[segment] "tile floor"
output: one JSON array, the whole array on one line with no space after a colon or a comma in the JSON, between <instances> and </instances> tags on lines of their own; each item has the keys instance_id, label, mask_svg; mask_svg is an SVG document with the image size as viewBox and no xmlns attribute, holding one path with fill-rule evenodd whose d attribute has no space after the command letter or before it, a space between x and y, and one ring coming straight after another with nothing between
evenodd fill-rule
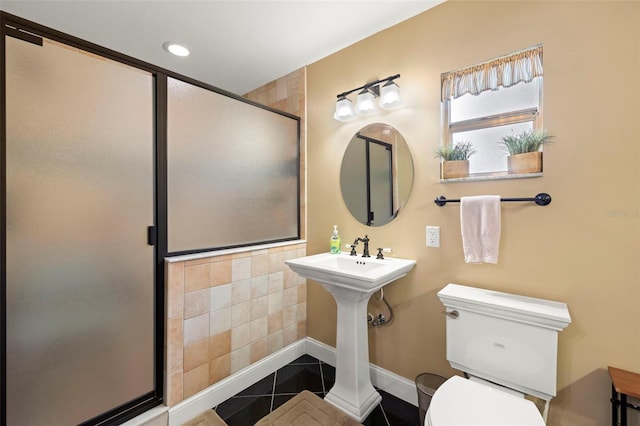
<instances>
[{"instance_id":1,"label":"tile floor","mask_svg":"<svg viewBox=\"0 0 640 426\"><path fill-rule=\"evenodd\" d=\"M214 408L218 415L230 426L250 426L303 390L308 390L323 398L334 383L335 377L335 368L308 355L304 355L273 373ZM383 400L363 422L364 426L419 426L419 413L416 407L379 389Z\"/></svg>"}]
</instances>

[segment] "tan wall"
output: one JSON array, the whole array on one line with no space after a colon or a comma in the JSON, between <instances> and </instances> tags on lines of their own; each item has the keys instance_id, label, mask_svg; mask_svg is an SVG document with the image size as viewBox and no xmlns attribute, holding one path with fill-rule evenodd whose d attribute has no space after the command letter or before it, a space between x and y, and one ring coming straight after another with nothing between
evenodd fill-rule
<instances>
[{"instance_id":1,"label":"tan wall","mask_svg":"<svg viewBox=\"0 0 640 426\"><path fill-rule=\"evenodd\" d=\"M640 190L639 186L640 114L640 2L518 2L450 1L309 66L307 70L308 168L308 254L327 251L332 225L338 224L344 242L368 233L373 247L393 247L397 256L417 259L417 266L407 277L388 286L385 292L397 315L394 324L370 331L370 358L373 363L410 379L425 371L454 374L445 359L444 321L436 292L451 282L567 302L574 322L559 337L558 396L553 400L549 425L602 425L610 423L608 364L640 372ZM440 126L439 74L541 43L544 47L544 124L556 137L556 143L545 148L545 177L522 180L439 184L439 166L433 152L439 144ZM413 191L406 208L392 224L370 229L356 222L345 207L339 187L340 161L350 138L360 128L377 120L392 124L405 136L413 155L415 170ZM505 197L528 197L548 191L554 199L549 207L515 203L503 204L500 256L498 265L468 265L463 262L458 204L437 207L432 200L441 194L453 199L464 195L499 194ZM405 104L402 109L343 124L332 119L337 93L400 72L399 83ZM311 282L308 287L308 336L335 345L335 302L318 284ZM425 225L441 226L441 249L425 247ZM640 424L637 415L631 424Z\"/></svg>"}]
</instances>

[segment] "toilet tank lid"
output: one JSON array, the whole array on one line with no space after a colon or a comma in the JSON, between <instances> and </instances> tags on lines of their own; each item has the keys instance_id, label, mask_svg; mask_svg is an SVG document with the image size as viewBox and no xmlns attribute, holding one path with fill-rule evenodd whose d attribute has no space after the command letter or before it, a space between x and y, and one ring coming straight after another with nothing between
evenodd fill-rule
<instances>
[{"instance_id":1,"label":"toilet tank lid","mask_svg":"<svg viewBox=\"0 0 640 426\"><path fill-rule=\"evenodd\" d=\"M562 330L572 321L567 307L565 303L506 293L451 283L438 292L438 296L445 306L451 308L465 309L488 314L493 316L509 318L557 330Z\"/></svg>"}]
</instances>

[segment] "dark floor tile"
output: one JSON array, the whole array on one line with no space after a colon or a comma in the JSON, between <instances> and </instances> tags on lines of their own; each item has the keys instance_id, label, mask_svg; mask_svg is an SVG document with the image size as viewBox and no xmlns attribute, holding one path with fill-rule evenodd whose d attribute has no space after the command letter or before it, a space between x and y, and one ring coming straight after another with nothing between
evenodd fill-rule
<instances>
[{"instance_id":1,"label":"dark floor tile","mask_svg":"<svg viewBox=\"0 0 640 426\"><path fill-rule=\"evenodd\" d=\"M389 426L421 426L418 418L414 421L410 421L402 417L398 417L396 416L392 413L390 413L385 410L385 413L389 422Z\"/></svg>"},{"instance_id":2,"label":"dark floor tile","mask_svg":"<svg viewBox=\"0 0 640 426\"><path fill-rule=\"evenodd\" d=\"M254 398L246 398L232 397L217 405L214 409L218 415L222 418L227 418L231 416L237 412L242 410L246 406L251 403Z\"/></svg>"},{"instance_id":3,"label":"dark floor tile","mask_svg":"<svg viewBox=\"0 0 640 426\"><path fill-rule=\"evenodd\" d=\"M414 425L419 426L420 424L419 412L418 408L395 396L381 390L378 390L382 397L382 406L389 422L393 426L409 426Z\"/></svg>"},{"instance_id":4,"label":"dark floor tile","mask_svg":"<svg viewBox=\"0 0 640 426\"><path fill-rule=\"evenodd\" d=\"M272 405L272 410L275 410L282 405L298 394L292 393L290 394L282 394L274 395Z\"/></svg>"},{"instance_id":5,"label":"dark floor tile","mask_svg":"<svg viewBox=\"0 0 640 426\"><path fill-rule=\"evenodd\" d=\"M304 390L308 390L312 392L323 393L323 385L321 377L319 364L308 364L304 365L288 365L278 370L276 376L275 394L279 394L298 393Z\"/></svg>"},{"instance_id":6,"label":"dark floor tile","mask_svg":"<svg viewBox=\"0 0 640 426\"><path fill-rule=\"evenodd\" d=\"M319 363L319 360L307 354L305 354L288 364L290 365L305 364L315 364Z\"/></svg>"},{"instance_id":7,"label":"dark floor tile","mask_svg":"<svg viewBox=\"0 0 640 426\"><path fill-rule=\"evenodd\" d=\"M266 377L250 386L234 396L258 396L271 395L273 392L273 388L275 376L275 372Z\"/></svg>"},{"instance_id":8,"label":"dark floor tile","mask_svg":"<svg viewBox=\"0 0 640 426\"><path fill-rule=\"evenodd\" d=\"M216 409L217 414L226 422L228 426L246 426L255 424L259 420L270 413L272 396L261 396L259 397L233 397L219 405Z\"/></svg>"},{"instance_id":9,"label":"dark floor tile","mask_svg":"<svg viewBox=\"0 0 640 426\"><path fill-rule=\"evenodd\" d=\"M362 423L365 426L395 426L388 423L384 413L381 405L379 404L369 415Z\"/></svg>"},{"instance_id":10,"label":"dark floor tile","mask_svg":"<svg viewBox=\"0 0 640 426\"><path fill-rule=\"evenodd\" d=\"M322 375L325 393L328 393L335 383L335 368L330 365L325 363L321 363Z\"/></svg>"}]
</instances>

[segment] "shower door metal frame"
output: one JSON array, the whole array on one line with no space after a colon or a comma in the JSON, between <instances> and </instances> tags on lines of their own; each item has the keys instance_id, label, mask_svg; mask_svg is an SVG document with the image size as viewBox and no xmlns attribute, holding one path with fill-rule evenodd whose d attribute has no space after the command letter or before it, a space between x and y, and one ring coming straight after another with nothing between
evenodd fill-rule
<instances>
[{"instance_id":1,"label":"shower door metal frame","mask_svg":"<svg viewBox=\"0 0 640 426\"><path fill-rule=\"evenodd\" d=\"M6 301L6 185L6 75L5 40L7 36L16 36L15 28L23 32L19 38L32 42L40 36L150 73L154 80L154 94L155 142L153 147L154 167L154 224L149 230L149 241L154 247L155 328L154 369L155 390L137 399L83 423L87 425L97 425L117 422L121 423L134 417L163 402L164 385L165 291L165 277L164 260L167 256L225 249L231 247L216 247L208 249L198 249L177 253L168 253L167 166L167 77L175 78L253 106L297 120L297 138L298 142L297 163L297 236L259 243L268 243L297 240L301 233L300 204L300 118L292 114L266 106L213 86L86 41L0 10L0 236L0 289L0 426L6 425L6 389L7 355ZM242 247L257 244L251 243L233 247ZM14 29L7 31L7 24Z\"/></svg>"},{"instance_id":2,"label":"shower door metal frame","mask_svg":"<svg viewBox=\"0 0 640 426\"><path fill-rule=\"evenodd\" d=\"M154 81L154 98L158 106L158 99L162 99L162 77L158 77L162 70L135 59L13 15L0 11L0 99L0 236L0 314L0 425L6 425L7 393L7 343L6 310L7 303L6 250L6 215L7 211L6 198L6 136L6 36L15 37L32 43L40 37L52 40L150 73ZM162 238L155 238L160 223L162 202L161 177L163 168L161 151L166 133L162 133L165 126L161 117L154 110L155 120L154 126L155 140L153 144L152 159L154 166L152 178L154 186L153 209L154 223L149 230L149 243L154 246L154 265L149 265L154 271L154 358L153 363L154 389L147 393L131 401L85 421L82 425L98 425L126 421L163 402L164 319L164 257L166 253L166 242L163 248Z\"/></svg>"}]
</instances>

